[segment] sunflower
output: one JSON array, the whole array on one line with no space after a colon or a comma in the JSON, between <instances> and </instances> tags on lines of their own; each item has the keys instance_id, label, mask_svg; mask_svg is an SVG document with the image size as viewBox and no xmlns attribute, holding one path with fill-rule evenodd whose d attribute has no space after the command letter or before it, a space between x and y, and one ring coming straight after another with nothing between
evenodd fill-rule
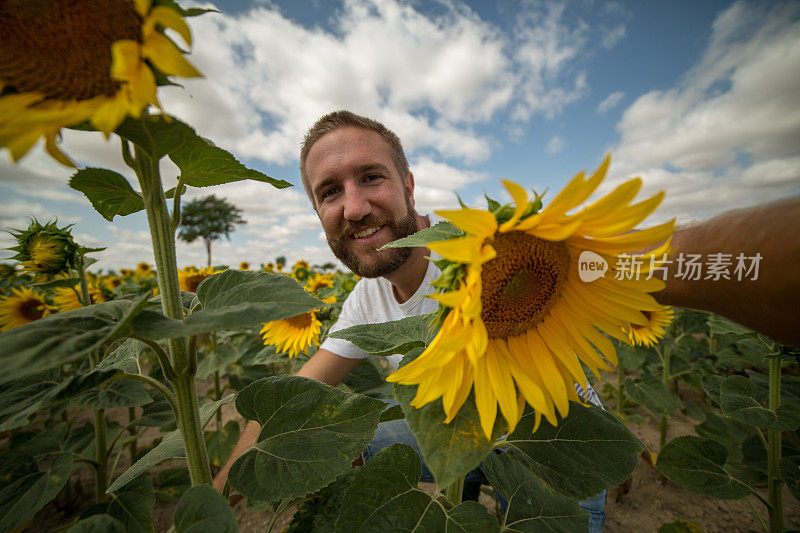
<instances>
[{"instance_id":1,"label":"sunflower","mask_svg":"<svg viewBox=\"0 0 800 533\"><path fill-rule=\"evenodd\" d=\"M239 270L245 271L249 271L250 266L248 262L241 262L239 266Z\"/></svg>"},{"instance_id":2,"label":"sunflower","mask_svg":"<svg viewBox=\"0 0 800 533\"><path fill-rule=\"evenodd\" d=\"M188 292L196 292L197 287L203 280L212 275L220 272L220 270L216 270L212 267L208 267L197 270L195 267L187 267L186 269L180 270L178 272L180 290Z\"/></svg>"},{"instance_id":3,"label":"sunflower","mask_svg":"<svg viewBox=\"0 0 800 533\"><path fill-rule=\"evenodd\" d=\"M310 293L319 298L318 293L321 289L335 286L334 285L333 276L330 274L315 274L310 277L306 286L306 288ZM335 294L321 300L329 304L336 302L336 298Z\"/></svg>"},{"instance_id":4,"label":"sunflower","mask_svg":"<svg viewBox=\"0 0 800 533\"><path fill-rule=\"evenodd\" d=\"M313 345L319 346L319 339L321 328L321 323L317 318L316 311L311 311L300 315L286 319L265 323L260 331L265 345L274 345L279 352L286 352L293 357L306 350Z\"/></svg>"},{"instance_id":5,"label":"sunflower","mask_svg":"<svg viewBox=\"0 0 800 533\"><path fill-rule=\"evenodd\" d=\"M151 0L105 0L101 5L89 0L57 1L6 0L0 4L0 18L3 22L3 37L0 49L0 147L7 147L16 162L43 136L49 154L64 165L74 165L55 143L61 128L88 121L107 136L129 115L137 119L150 104L160 107L157 97L157 74L195 77L201 75L183 56L182 51L163 33L166 28L174 30L191 47L190 30L178 12L168 5L151 6Z\"/></svg>"},{"instance_id":6,"label":"sunflower","mask_svg":"<svg viewBox=\"0 0 800 533\"><path fill-rule=\"evenodd\" d=\"M658 344L659 339L663 338L668 328L674 317L674 309L667 307L661 309L649 311L642 311L648 323L643 325L637 324L630 324L627 331L631 344L636 344L648 347Z\"/></svg>"},{"instance_id":7,"label":"sunflower","mask_svg":"<svg viewBox=\"0 0 800 533\"><path fill-rule=\"evenodd\" d=\"M150 264L146 262L140 262L137 267L133 275L138 278L142 278L146 279L154 276L154 273Z\"/></svg>"},{"instance_id":8,"label":"sunflower","mask_svg":"<svg viewBox=\"0 0 800 533\"><path fill-rule=\"evenodd\" d=\"M70 269L76 269L80 261L80 251L71 234L69 225L58 229L56 221L51 221L42 226L36 219L32 219L28 227L24 230L12 230L12 235L15 239L17 244L9 249L18 252L13 258L22 264L22 271L34 274L43 274L56 275L64 273Z\"/></svg>"},{"instance_id":9,"label":"sunflower","mask_svg":"<svg viewBox=\"0 0 800 533\"><path fill-rule=\"evenodd\" d=\"M272 263L267 263L267 264L263 266L263 268L264 272L273 273L275 270L275 265Z\"/></svg>"},{"instance_id":10,"label":"sunflower","mask_svg":"<svg viewBox=\"0 0 800 533\"><path fill-rule=\"evenodd\" d=\"M11 329L34 321L47 316L50 314L51 308L47 304L43 296L35 290L25 287L13 288L11 296L0 297L0 331L6 331Z\"/></svg>"},{"instance_id":11,"label":"sunflower","mask_svg":"<svg viewBox=\"0 0 800 533\"><path fill-rule=\"evenodd\" d=\"M499 408L511 432L520 419L526 402L535 410L537 428L543 414L552 425L557 425L556 412L562 417L568 415L569 401L580 401L573 384L587 385L581 362L597 374L598 369L609 370L618 363L614 346L604 334L628 343L627 325L647 325L648 319L642 312L663 310L649 293L661 290L665 283L657 278L617 279L616 256L663 243L643 258L644 264L668 251L675 220L640 231L630 231L650 214L663 199L663 192L637 203L631 203L641 186L640 178L630 179L605 196L574 213L566 214L587 200L604 179L610 160L608 156L593 175L577 174L541 213L534 213L538 197L532 204L522 186L509 181L503 181L515 204L490 211L469 208L436 212L466 233L461 237L427 244L454 268L445 267L442 274L459 272L449 290L430 296L439 302L444 316L439 333L421 355L389 376L387 381L419 386L412 406L420 407L441 397L449 423L473 390L484 433L490 438ZM605 260L610 268L604 277L585 283L578 276L580 255L587 250Z\"/></svg>"},{"instance_id":12,"label":"sunflower","mask_svg":"<svg viewBox=\"0 0 800 533\"><path fill-rule=\"evenodd\" d=\"M63 287L55 289L52 298L53 305L61 312L82 308L83 306L80 299L81 290L79 285L75 285L74 288L67 288ZM95 284L89 284L89 295L91 304L94 304L107 301L100 287Z\"/></svg>"}]
</instances>

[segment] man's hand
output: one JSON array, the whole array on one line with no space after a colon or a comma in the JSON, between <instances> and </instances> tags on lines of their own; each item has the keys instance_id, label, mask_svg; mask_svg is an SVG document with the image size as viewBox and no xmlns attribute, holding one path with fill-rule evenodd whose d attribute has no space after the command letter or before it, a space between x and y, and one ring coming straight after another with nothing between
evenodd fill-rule
<instances>
[{"instance_id":1,"label":"man's hand","mask_svg":"<svg viewBox=\"0 0 800 533\"><path fill-rule=\"evenodd\" d=\"M249 421L246 426L232 452L230 456L213 480L213 486L218 492L223 493L227 481L230 468L235 461L255 444L261 429L260 425L254 421ZM241 499L241 496L236 495L229 499L229 503L233 506Z\"/></svg>"}]
</instances>

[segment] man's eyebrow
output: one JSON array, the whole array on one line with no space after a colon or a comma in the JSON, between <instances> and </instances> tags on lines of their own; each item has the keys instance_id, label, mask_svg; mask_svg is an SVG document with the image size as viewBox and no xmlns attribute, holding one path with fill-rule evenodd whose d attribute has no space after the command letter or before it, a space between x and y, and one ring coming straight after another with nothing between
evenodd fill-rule
<instances>
[{"instance_id":1,"label":"man's eyebrow","mask_svg":"<svg viewBox=\"0 0 800 533\"><path fill-rule=\"evenodd\" d=\"M359 165L354 168L356 174L364 174L368 172L376 171L389 174L389 169L385 165L375 162Z\"/></svg>"},{"instance_id":2,"label":"man's eyebrow","mask_svg":"<svg viewBox=\"0 0 800 533\"><path fill-rule=\"evenodd\" d=\"M315 197L318 197L321 191L336 181L333 177L329 177L324 179L314 187L313 191Z\"/></svg>"}]
</instances>

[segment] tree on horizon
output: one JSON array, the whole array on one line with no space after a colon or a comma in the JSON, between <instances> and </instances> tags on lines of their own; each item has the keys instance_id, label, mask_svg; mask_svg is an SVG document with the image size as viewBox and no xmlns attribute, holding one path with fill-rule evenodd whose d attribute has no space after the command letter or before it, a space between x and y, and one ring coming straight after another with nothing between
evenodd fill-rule
<instances>
[{"instance_id":1,"label":"tree on horizon","mask_svg":"<svg viewBox=\"0 0 800 533\"><path fill-rule=\"evenodd\" d=\"M181 210L181 222L178 232L178 237L189 244L199 238L203 240L207 253L207 266L212 267L212 243L223 236L230 240L230 233L235 230L235 224L247 224L241 216L242 211L235 206L222 199L210 195L205 197L195 199L184 204Z\"/></svg>"}]
</instances>

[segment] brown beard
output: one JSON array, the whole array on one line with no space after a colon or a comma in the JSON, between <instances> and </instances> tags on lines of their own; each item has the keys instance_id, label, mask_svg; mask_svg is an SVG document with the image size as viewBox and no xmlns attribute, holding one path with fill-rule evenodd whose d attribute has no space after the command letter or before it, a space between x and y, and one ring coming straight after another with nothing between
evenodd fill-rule
<instances>
[{"instance_id":1,"label":"brown beard","mask_svg":"<svg viewBox=\"0 0 800 533\"><path fill-rule=\"evenodd\" d=\"M327 236L328 243L335 256L354 273L364 278L376 278L392 273L405 263L413 252L413 248L391 248L378 251L377 249L370 252L370 256L375 257L373 262L365 261L350 249L348 242L352 235L370 227L378 227L386 225L393 234L392 240L396 240L412 234L419 230L417 219L417 214L406 197L407 214L397 222L388 218L368 215L358 221L350 221L338 231L338 235L333 237Z\"/></svg>"}]
</instances>

